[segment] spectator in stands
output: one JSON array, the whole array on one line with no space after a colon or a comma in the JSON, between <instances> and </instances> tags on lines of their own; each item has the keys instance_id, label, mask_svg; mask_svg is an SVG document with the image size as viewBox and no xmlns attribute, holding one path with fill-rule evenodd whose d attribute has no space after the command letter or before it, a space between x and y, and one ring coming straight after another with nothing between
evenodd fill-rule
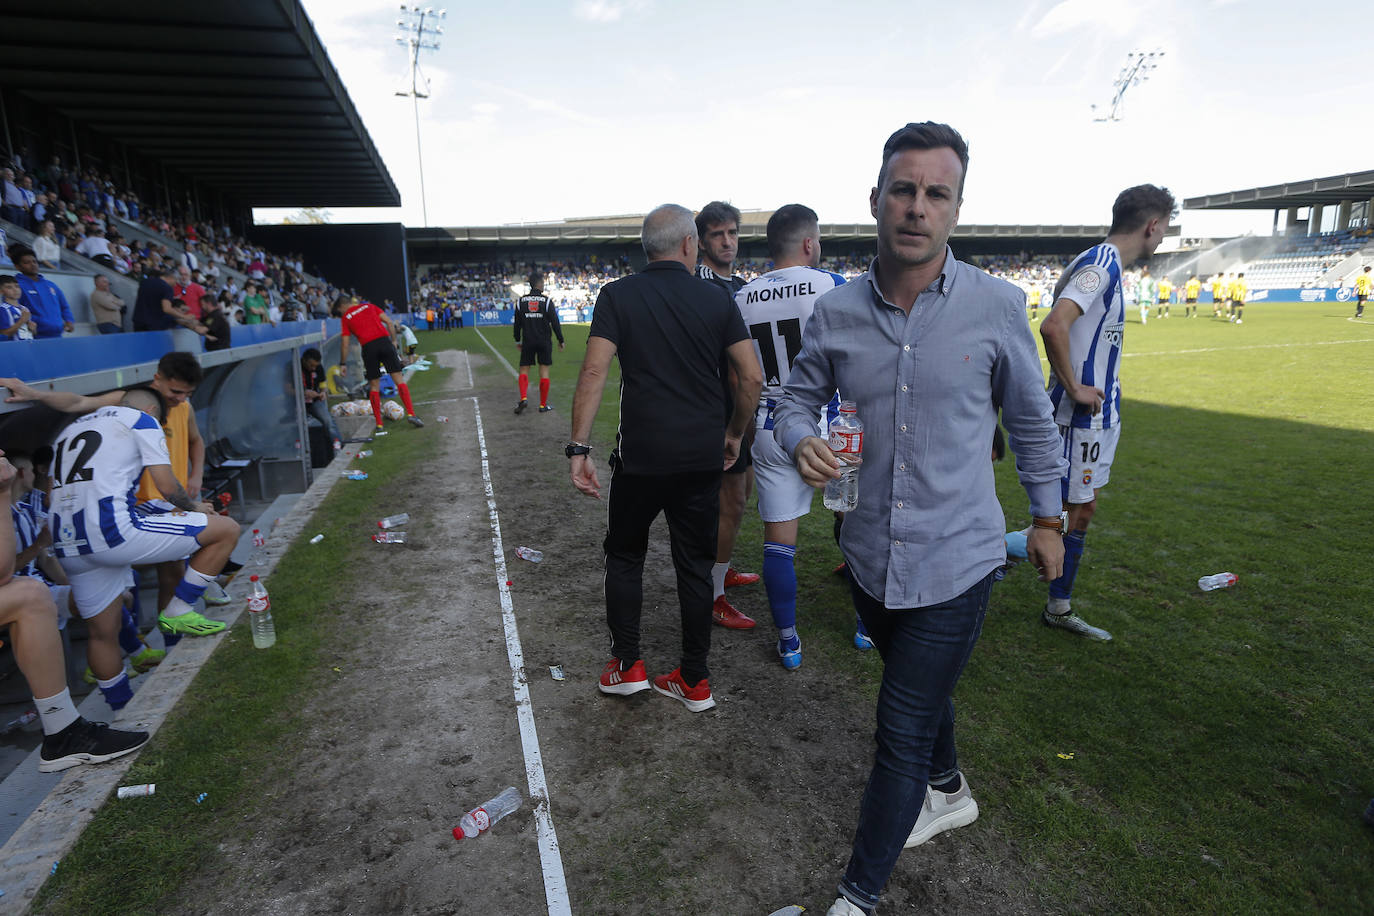
<instances>
[{"instance_id":1,"label":"spectator in stands","mask_svg":"<svg viewBox=\"0 0 1374 916\"><path fill-rule=\"evenodd\" d=\"M322 355L318 349L310 348L303 352L301 362L304 402L308 413L320 422L328 431L335 450L339 450L342 445L340 433L335 421L329 410L325 385L326 374L322 368Z\"/></svg>"},{"instance_id":2,"label":"spectator in stands","mask_svg":"<svg viewBox=\"0 0 1374 916\"><path fill-rule=\"evenodd\" d=\"M198 320L202 318L202 301L206 294L205 288L193 278L192 269L183 263L177 269L176 282L172 284L175 296L184 302L190 314Z\"/></svg>"},{"instance_id":3,"label":"spectator in stands","mask_svg":"<svg viewBox=\"0 0 1374 916\"><path fill-rule=\"evenodd\" d=\"M86 237L77 247L77 253L86 257L97 263L107 267L113 267L114 261L104 229L96 225L90 228Z\"/></svg>"},{"instance_id":4,"label":"spectator in stands","mask_svg":"<svg viewBox=\"0 0 1374 916\"><path fill-rule=\"evenodd\" d=\"M207 327L206 346L206 351L228 349L231 345L232 333L229 319L221 301L212 294L207 294L202 301L202 323Z\"/></svg>"},{"instance_id":5,"label":"spectator in stands","mask_svg":"<svg viewBox=\"0 0 1374 916\"><path fill-rule=\"evenodd\" d=\"M56 772L86 763L104 762L132 752L147 742L148 732L122 731L88 721L79 715L66 685L65 661L57 623L57 610L48 589L37 579L15 576L16 545L13 525L0 525L0 625L7 626L17 663L32 693L45 735L39 757L40 772ZM0 451L0 516L10 503L10 485L17 473Z\"/></svg>"},{"instance_id":6,"label":"spectator in stands","mask_svg":"<svg viewBox=\"0 0 1374 916\"><path fill-rule=\"evenodd\" d=\"M39 191L36 195L34 204L31 213L33 225L41 227L43 223L48 217L51 197L46 191Z\"/></svg>"},{"instance_id":7,"label":"spectator in stands","mask_svg":"<svg viewBox=\"0 0 1374 916\"><path fill-rule=\"evenodd\" d=\"M50 220L45 220L40 225L40 233L34 238L33 249L41 267L56 269L60 266L61 242L56 235L55 224Z\"/></svg>"},{"instance_id":8,"label":"spectator in stands","mask_svg":"<svg viewBox=\"0 0 1374 916\"><path fill-rule=\"evenodd\" d=\"M94 281L95 287L91 293L89 303L100 334L122 333L123 329L123 314L125 310L125 303L111 291L109 278L103 275L97 275Z\"/></svg>"},{"instance_id":9,"label":"spectator in stands","mask_svg":"<svg viewBox=\"0 0 1374 916\"><path fill-rule=\"evenodd\" d=\"M244 323L250 325L265 323L270 316L266 300L259 290L258 284L251 281L245 285L245 294L243 302L245 316Z\"/></svg>"},{"instance_id":10,"label":"spectator in stands","mask_svg":"<svg viewBox=\"0 0 1374 916\"><path fill-rule=\"evenodd\" d=\"M179 308L174 304L175 296L171 284L176 278L174 267L166 266L157 275L145 277L140 283L133 313L133 327L135 331L171 330L179 325L195 331L203 336L208 333L204 325L191 316L184 306Z\"/></svg>"},{"instance_id":11,"label":"spectator in stands","mask_svg":"<svg viewBox=\"0 0 1374 916\"><path fill-rule=\"evenodd\" d=\"M13 245L10 251L11 259L21 272L18 281L22 291L22 302L29 310L36 325L35 337L40 338L56 338L74 330L74 318L69 305L61 289L38 273L37 259L32 249L22 245Z\"/></svg>"},{"instance_id":12,"label":"spectator in stands","mask_svg":"<svg viewBox=\"0 0 1374 916\"><path fill-rule=\"evenodd\" d=\"M29 309L23 305L21 299L22 293L16 278L10 275L0 275L0 342L34 339L34 327Z\"/></svg>"},{"instance_id":13,"label":"spectator in stands","mask_svg":"<svg viewBox=\"0 0 1374 916\"><path fill-rule=\"evenodd\" d=\"M6 167L0 175L3 175L3 194L0 212L6 220L22 228L27 229L31 227L30 207L27 196L23 192L16 180L14 170Z\"/></svg>"}]
</instances>

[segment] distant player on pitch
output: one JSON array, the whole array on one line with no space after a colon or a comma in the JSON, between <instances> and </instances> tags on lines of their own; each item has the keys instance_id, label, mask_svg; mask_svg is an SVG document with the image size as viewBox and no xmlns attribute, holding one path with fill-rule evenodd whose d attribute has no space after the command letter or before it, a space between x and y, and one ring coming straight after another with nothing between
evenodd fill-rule
<instances>
[{"instance_id":1,"label":"distant player on pitch","mask_svg":"<svg viewBox=\"0 0 1374 916\"><path fill-rule=\"evenodd\" d=\"M1097 491L1107 484L1121 429L1121 397L1119 377L1125 316L1121 279L1123 266L1151 256L1161 242L1175 208L1174 198L1166 189L1143 184L1123 191L1114 202L1112 223L1107 240L1079 255L1064 272L1054 292L1054 306L1040 328L1050 366L1049 392L1070 466L1062 485L1066 513L1063 573L1049 584L1049 597L1042 618L1045 623L1091 639L1110 640L1112 635L1071 613L1070 599L1089 523L1095 511ZM1142 306L1148 307L1149 298L1141 298Z\"/></svg>"},{"instance_id":2,"label":"distant player on pitch","mask_svg":"<svg viewBox=\"0 0 1374 916\"><path fill-rule=\"evenodd\" d=\"M546 413L552 410L548 403L552 357L552 336L557 335L559 351L564 350L564 339L556 310L551 300L543 294L544 280L542 274L532 273L529 277L530 292L517 300L514 321L514 339L521 350L519 379L519 401L513 413L521 414L528 407L528 368L538 362L540 375L540 413Z\"/></svg>"},{"instance_id":3,"label":"distant player on pitch","mask_svg":"<svg viewBox=\"0 0 1374 916\"><path fill-rule=\"evenodd\" d=\"M1374 286L1374 280L1371 276L1371 266L1366 265L1361 274L1357 277L1355 282L1356 308L1355 318L1361 318L1367 301Z\"/></svg>"}]
</instances>

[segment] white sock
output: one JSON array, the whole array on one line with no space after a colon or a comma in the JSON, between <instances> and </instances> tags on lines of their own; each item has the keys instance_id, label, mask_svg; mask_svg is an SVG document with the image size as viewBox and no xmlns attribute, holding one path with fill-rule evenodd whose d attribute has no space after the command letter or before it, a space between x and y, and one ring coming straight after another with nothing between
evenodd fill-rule
<instances>
[{"instance_id":1,"label":"white sock","mask_svg":"<svg viewBox=\"0 0 1374 916\"><path fill-rule=\"evenodd\" d=\"M1047 611L1053 616L1064 616L1070 613L1070 599L1049 598L1047 604Z\"/></svg>"},{"instance_id":2,"label":"white sock","mask_svg":"<svg viewBox=\"0 0 1374 916\"><path fill-rule=\"evenodd\" d=\"M126 673L121 667L121 670L115 677L107 679L97 679L98 686L107 689L113 687L122 679L126 677Z\"/></svg>"},{"instance_id":3,"label":"white sock","mask_svg":"<svg viewBox=\"0 0 1374 916\"><path fill-rule=\"evenodd\" d=\"M724 583L729 567L729 561L714 564L712 571L714 590L713 598L718 598L724 595L725 589Z\"/></svg>"},{"instance_id":4,"label":"white sock","mask_svg":"<svg viewBox=\"0 0 1374 916\"><path fill-rule=\"evenodd\" d=\"M45 699L35 698L34 701L40 717L44 734L53 735L65 729L80 717L77 711L68 689L64 689L58 694Z\"/></svg>"}]
</instances>

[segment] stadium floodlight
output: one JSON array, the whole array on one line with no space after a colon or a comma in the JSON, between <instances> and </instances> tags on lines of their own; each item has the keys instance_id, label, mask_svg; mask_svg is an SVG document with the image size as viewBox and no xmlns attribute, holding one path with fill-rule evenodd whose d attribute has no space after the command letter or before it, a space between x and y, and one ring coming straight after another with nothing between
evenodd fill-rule
<instances>
[{"instance_id":1,"label":"stadium floodlight","mask_svg":"<svg viewBox=\"0 0 1374 916\"><path fill-rule=\"evenodd\" d=\"M1151 73L1157 69L1159 62L1165 54L1164 50L1156 49L1146 52L1135 50L1128 53L1126 65L1122 68L1113 84L1114 94L1106 115L1093 117L1095 122L1121 121L1124 97L1130 88L1149 79ZM1090 107L1096 113L1098 106L1094 104Z\"/></svg>"},{"instance_id":2,"label":"stadium floodlight","mask_svg":"<svg viewBox=\"0 0 1374 916\"><path fill-rule=\"evenodd\" d=\"M399 7L401 16L396 23L401 32L395 37L396 43L408 47L409 88L395 93L398 97L410 97L413 101L423 221L424 227L428 226L426 193L424 182L420 124L417 101L429 98L430 83L421 70L419 62L420 51L438 51L443 30L437 23L446 17L446 9L437 10L402 3Z\"/></svg>"}]
</instances>

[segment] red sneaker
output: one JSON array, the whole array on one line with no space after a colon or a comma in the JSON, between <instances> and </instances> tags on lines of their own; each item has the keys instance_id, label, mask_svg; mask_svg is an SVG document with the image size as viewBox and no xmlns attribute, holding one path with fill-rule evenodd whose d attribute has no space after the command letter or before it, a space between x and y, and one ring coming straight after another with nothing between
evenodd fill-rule
<instances>
[{"instance_id":1,"label":"red sneaker","mask_svg":"<svg viewBox=\"0 0 1374 916\"><path fill-rule=\"evenodd\" d=\"M612 659L604 668L599 680L599 690L607 694L627 696L650 688L650 686L642 660L638 660L627 670L621 671L619 659Z\"/></svg>"},{"instance_id":2,"label":"red sneaker","mask_svg":"<svg viewBox=\"0 0 1374 916\"><path fill-rule=\"evenodd\" d=\"M715 599L712 614L714 623L727 628L743 630L755 628L756 623L753 619L739 612L723 595Z\"/></svg>"},{"instance_id":3,"label":"red sneaker","mask_svg":"<svg viewBox=\"0 0 1374 916\"><path fill-rule=\"evenodd\" d=\"M727 571L723 586L727 588L757 584L761 577L757 574L740 572L731 566Z\"/></svg>"},{"instance_id":4,"label":"red sneaker","mask_svg":"<svg viewBox=\"0 0 1374 916\"><path fill-rule=\"evenodd\" d=\"M653 689L661 694L679 700L692 712L700 712L714 707L716 703L711 693L708 678L703 678L693 687L688 687L682 677L679 668L674 670L669 674L656 677L653 682Z\"/></svg>"}]
</instances>

